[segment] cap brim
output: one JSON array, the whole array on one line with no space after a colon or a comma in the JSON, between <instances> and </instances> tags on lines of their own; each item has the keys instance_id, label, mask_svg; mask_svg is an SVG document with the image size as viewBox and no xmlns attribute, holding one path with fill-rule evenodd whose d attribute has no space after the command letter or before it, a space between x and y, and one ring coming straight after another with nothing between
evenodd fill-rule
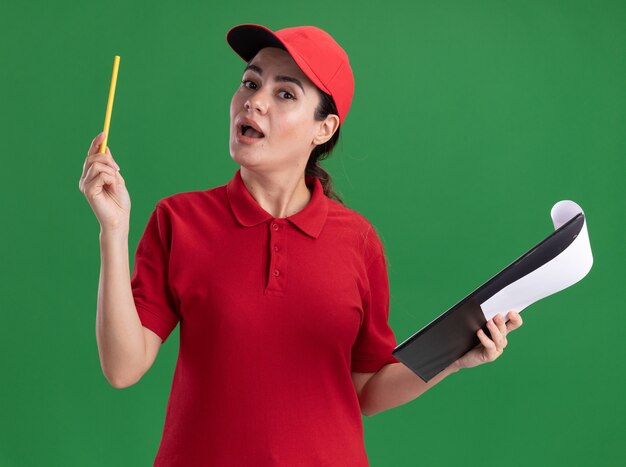
<instances>
[{"instance_id":1,"label":"cap brim","mask_svg":"<svg viewBox=\"0 0 626 467\"><path fill-rule=\"evenodd\" d=\"M286 45L277 37L273 31L261 25L255 24L241 24L230 29L226 36L227 42L236 53L248 63L262 48L269 47L275 47L280 48L288 52L305 75L320 89L330 95L330 92L317 76L305 60L295 51Z\"/></svg>"},{"instance_id":2,"label":"cap brim","mask_svg":"<svg viewBox=\"0 0 626 467\"><path fill-rule=\"evenodd\" d=\"M229 30L226 37L227 41L233 50L242 58L247 62L251 60L263 47L275 47L287 50L285 46L271 30L263 26L255 24L243 24L234 27Z\"/></svg>"}]
</instances>

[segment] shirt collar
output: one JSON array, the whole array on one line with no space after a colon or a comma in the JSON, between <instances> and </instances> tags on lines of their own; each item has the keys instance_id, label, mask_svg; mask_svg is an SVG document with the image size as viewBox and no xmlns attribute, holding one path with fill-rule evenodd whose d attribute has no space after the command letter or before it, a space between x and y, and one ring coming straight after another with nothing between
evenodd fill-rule
<instances>
[{"instance_id":1,"label":"shirt collar","mask_svg":"<svg viewBox=\"0 0 626 467\"><path fill-rule=\"evenodd\" d=\"M319 236L326 220L328 212L327 198L324 194L322 184L318 178L306 175L305 180L306 185L313 190L308 204L301 210L295 214L285 219L295 225L306 234L314 238ZM233 177L227 184L227 195L231 209L238 222L245 227L253 226L273 218L273 216L261 207L248 191L241 177L241 169L238 169Z\"/></svg>"}]
</instances>

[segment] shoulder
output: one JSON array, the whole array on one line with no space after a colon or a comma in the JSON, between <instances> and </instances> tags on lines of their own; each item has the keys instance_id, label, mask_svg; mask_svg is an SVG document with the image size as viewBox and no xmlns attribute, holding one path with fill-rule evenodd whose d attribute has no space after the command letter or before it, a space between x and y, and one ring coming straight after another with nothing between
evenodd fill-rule
<instances>
[{"instance_id":1,"label":"shoulder","mask_svg":"<svg viewBox=\"0 0 626 467\"><path fill-rule=\"evenodd\" d=\"M199 210L203 210L220 205L224 205L227 201L226 194L226 185L221 185L209 189L189 191L176 193L159 199L154 209L166 212L171 215L181 214L182 215Z\"/></svg>"},{"instance_id":2,"label":"shoulder","mask_svg":"<svg viewBox=\"0 0 626 467\"><path fill-rule=\"evenodd\" d=\"M328 210L328 216L331 221L339 221L351 226L356 229L363 230L367 230L371 227L371 223L364 215L353 209L346 206L331 198L327 198Z\"/></svg>"},{"instance_id":3,"label":"shoulder","mask_svg":"<svg viewBox=\"0 0 626 467\"><path fill-rule=\"evenodd\" d=\"M384 246L378 231L374 224L363 214L332 199L328 198L328 222L332 225L339 226L352 232L359 238L363 254L367 262L372 259L379 256L384 255Z\"/></svg>"}]
</instances>

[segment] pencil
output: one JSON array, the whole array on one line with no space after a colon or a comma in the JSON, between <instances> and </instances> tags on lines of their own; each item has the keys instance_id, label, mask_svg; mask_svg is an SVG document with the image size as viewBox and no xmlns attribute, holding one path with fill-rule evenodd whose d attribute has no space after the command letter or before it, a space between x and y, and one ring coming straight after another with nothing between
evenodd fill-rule
<instances>
[{"instance_id":1,"label":"pencil","mask_svg":"<svg viewBox=\"0 0 626 467\"><path fill-rule=\"evenodd\" d=\"M100 154L104 154L106 150L109 133L110 122L112 111L117 78L120 60L120 56L116 55L114 59L113 69L109 93L106 111L104 127L105 137L101 144L99 151Z\"/></svg>"}]
</instances>

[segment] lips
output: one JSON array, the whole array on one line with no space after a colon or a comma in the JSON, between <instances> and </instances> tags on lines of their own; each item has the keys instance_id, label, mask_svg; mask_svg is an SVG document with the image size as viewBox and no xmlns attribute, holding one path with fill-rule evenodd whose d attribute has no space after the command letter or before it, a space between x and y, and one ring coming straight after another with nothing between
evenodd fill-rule
<instances>
[{"instance_id":1,"label":"lips","mask_svg":"<svg viewBox=\"0 0 626 467\"><path fill-rule=\"evenodd\" d=\"M247 137L254 138L262 138L265 136L260 127L257 123L252 120L247 118L239 119L237 126L239 134Z\"/></svg>"},{"instance_id":2,"label":"lips","mask_svg":"<svg viewBox=\"0 0 626 467\"><path fill-rule=\"evenodd\" d=\"M256 130L252 127L250 126L242 125L241 130L242 135L254 138L262 138L265 136L264 135Z\"/></svg>"}]
</instances>

